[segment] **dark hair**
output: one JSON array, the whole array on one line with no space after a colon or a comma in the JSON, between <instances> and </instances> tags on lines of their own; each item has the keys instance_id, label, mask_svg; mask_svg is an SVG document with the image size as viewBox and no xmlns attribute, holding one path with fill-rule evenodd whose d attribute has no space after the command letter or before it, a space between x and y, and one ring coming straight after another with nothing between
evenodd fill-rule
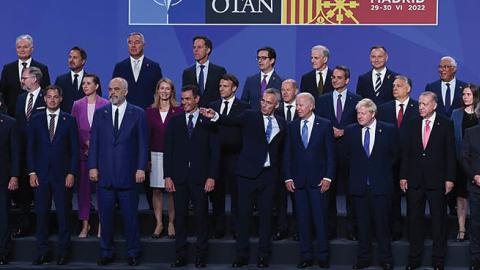
<instances>
[{"instance_id":1,"label":"dark hair","mask_svg":"<svg viewBox=\"0 0 480 270\"><path fill-rule=\"evenodd\" d=\"M477 85L470 83L467 84L467 85L463 87L462 94L463 94L464 89L468 88L471 90L473 98L473 103L472 103L474 107L475 108L480 100L480 95L479 88ZM465 105L462 98L462 107L466 108L465 107Z\"/></svg>"},{"instance_id":2,"label":"dark hair","mask_svg":"<svg viewBox=\"0 0 480 270\"><path fill-rule=\"evenodd\" d=\"M46 95L49 89L50 90L56 90L58 92L59 96L63 97L63 91L61 87L57 85L51 85L47 86L44 90L44 94Z\"/></svg>"},{"instance_id":3,"label":"dark hair","mask_svg":"<svg viewBox=\"0 0 480 270\"><path fill-rule=\"evenodd\" d=\"M376 46L372 46L370 50L370 52L374 50L375 49L382 49L386 54L387 52L387 50L384 46L380 45L374 45Z\"/></svg>"},{"instance_id":4,"label":"dark hair","mask_svg":"<svg viewBox=\"0 0 480 270\"><path fill-rule=\"evenodd\" d=\"M349 79L350 77L350 72L349 68L343 65L339 65L335 67L334 70L336 69L339 70L343 71L345 75L345 79Z\"/></svg>"},{"instance_id":5,"label":"dark hair","mask_svg":"<svg viewBox=\"0 0 480 270\"><path fill-rule=\"evenodd\" d=\"M102 94L100 79L96 74L90 73L85 73L82 79L82 81L87 77L89 77L93 79L93 82L99 86L96 92L97 94L97 95L101 96Z\"/></svg>"},{"instance_id":6,"label":"dark hair","mask_svg":"<svg viewBox=\"0 0 480 270\"><path fill-rule=\"evenodd\" d=\"M84 49L77 46L75 46L71 48L70 51L74 50L79 52L81 57L83 60L87 60L87 54L85 50Z\"/></svg>"},{"instance_id":7,"label":"dark hair","mask_svg":"<svg viewBox=\"0 0 480 270\"><path fill-rule=\"evenodd\" d=\"M226 73L228 74L224 74L221 78L221 80L225 80L230 81L232 82L234 86L238 88L239 84L239 80L232 74Z\"/></svg>"},{"instance_id":8,"label":"dark hair","mask_svg":"<svg viewBox=\"0 0 480 270\"><path fill-rule=\"evenodd\" d=\"M189 85L184 85L181 90L182 92L191 91L192 91L194 97L196 97L200 96L200 94L198 86L191 84L187 84Z\"/></svg>"},{"instance_id":9,"label":"dark hair","mask_svg":"<svg viewBox=\"0 0 480 270\"><path fill-rule=\"evenodd\" d=\"M193 38L193 42L194 42L198 39L200 39L204 41L206 47L210 49L210 51L208 55L210 55L210 54L213 50L213 44L212 42L208 37L204 36L196 36Z\"/></svg>"},{"instance_id":10,"label":"dark hair","mask_svg":"<svg viewBox=\"0 0 480 270\"><path fill-rule=\"evenodd\" d=\"M268 52L268 56L270 59L274 59L276 60L276 54L275 49L271 48L273 47L266 46L264 47L262 47L257 50L257 56L260 51L266 51ZM275 62L271 65L274 66L276 61L274 61Z\"/></svg>"}]
</instances>

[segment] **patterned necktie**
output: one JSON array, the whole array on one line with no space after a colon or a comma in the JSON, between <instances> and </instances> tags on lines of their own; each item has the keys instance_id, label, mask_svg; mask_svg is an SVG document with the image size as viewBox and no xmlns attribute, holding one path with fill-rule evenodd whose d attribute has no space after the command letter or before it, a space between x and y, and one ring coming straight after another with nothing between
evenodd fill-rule
<instances>
[{"instance_id":1,"label":"patterned necktie","mask_svg":"<svg viewBox=\"0 0 480 270\"><path fill-rule=\"evenodd\" d=\"M450 115L451 105L451 92L450 83L446 83L446 87L445 102L445 112L449 115Z\"/></svg>"},{"instance_id":2,"label":"patterned necktie","mask_svg":"<svg viewBox=\"0 0 480 270\"><path fill-rule=\"evenodd\" d=\"M23 66L22 69L21 73L23 74L23 73L27 67L27 62L22 62L21 65Z\"/></svg>"},{"instance_id":3,"label":"patterned necktie","mask_svg":"<svg viewBox=\"0 0 480 270\"><path fill-rule=\"evenodd\" d=\"M54 137L55 129L55 120L56 114L49 114L50 118L49 129L49 133L50 141L52 142Z\"/></svg>"},{"instance_id":4,"label":"patterned necktie","mask_svg":"<svg viewBox=\"0 0 480 270\"><path fill-rule=\"evenodd\" d=\"M32 113L33 107L33 99L34 95L35 94L31 93L29 94L29 98L27 106L26 116L26 120L29 121Z\"/></svg>"},{"instance_id":5,"label":"patterned necktie","mask_svg":"<svg viewBox=\"0 0 480 270\"><path fill-rule=\"evenodd\" d=\"M404 114L404 104L399 104L400 107L397 118L397 127L400 128L403 118Z\"/></svg>"},{"instance_id":6,"label":"patterned necktie","mask_svg":"<svg viewBox=\"0 0 480 270\"><path fill-rule=\"evenodd\" d=\"M318 93L319 96L323 94L324 83L323 80L323 76L322 72L318 72L319 76L319 80L317 85L317 89Z\"/></svg>"},{"instance_id":7,"label":"patterned necktie","mask_svg":"<svg viewBox=\"0 0 480 270\"><path fill-rule=\"evenodd\" d=\"M191 137L193 132L194 127L193 122L193 116L194 118L193 114L190 114L188 117L187 129L189 137Z\"/></svg>"},{"instance_id":8,"label":"patterned necktie","mask_svg":"<svg viewBox=\"0 0 480 270\"><path fill-rule=\"evenodd\" d=\"M307 127L308 120L304 120L303 122L301 138L302 140L302 142L305 148L307 148L308 144L308 125Z\"/></svg>"},{"instance_id":9,"label":"patterned necktie","mask_svg":"<svg viewBox=\"0 0 480 270\"><path fill-rule=\"evenodd\" d=\"M118 137L119 129L119 110L120 109L116 108L114 118L114 136L117 137Z\"/></svg>"},{"instance_id":10,"label":"patterned necktie","mask_svg":"<svg viewBox=\"0 0 480 270\"><path fill-rule=\"evenodd\" d=\"M79 74L74 74L73 87L77 92L79 89L79 85L78 80Z\"/></svg>"},{"instance_id":11,"label":"patterned necktie","mask_svg":"<svg viewBox=\"0 0 480 270\"><path fill-rule=\"evenodd\" d=\"M270 139L272 131L272 118L273 117L269 116L267 117L268 121L266 128L266 139L269 144L270 140Z\"/></svg>"},{"instance_id":12,"label":"patterned necktie","mask_svg":"<svg viewBox=\"0 0 480 270\"><path fill-rule=\"evenodd\" d=\"M342 109L342 103L341 99L342 95L340 94L339 94L337 99L336 106L336 118L338 123L340 123L341 122L343 110Z\"/></svg>"},{"instance_id":13,"label":"patterned necktie","mask_svg":"<svg viewBox=\"0 0 480 270\"><path fill-rule=\"evenodd\" d=\"M423 141L423 147L425 151L426 147L427 146L431 131L430 122L430 120L426 120L424 131L423 138L422 143Z\"/></svg>"},{"instance_id":14,"label":"patterned necktie","mask_svg":"<svg viewBox=\"0 0 480 270\"><path fill-rule=\"evenodd\" d=\"M364 141L363 145L365 152L368 157L370 156L370 136L369 127L365 127Z\"/></svg>"},{"instance_id":15,"label":"patterned necktie","mask_svg":"<svg viewBox=\"0 0 480 270\"><path fill-rule=\"evenodd\" d=\"M374 88L375 96L377 96L378 97L380 93L379 92L380 88L382 84L381 75L381 73L376 73L377 79L376 79Z\"/></svg>"},{"instance_id":16,"label":"patterned necktie","mask_svg":"<svg viewBox=\"0 0 480 270\"><path fill-rule=\"evenodd\" d=\"M205 83L204 75L204 71L205 65L200 65L200 71L198 81L200 92L202 94L204 93L205 87L204 83Z\"/></svg>"},{"instance_id":17,"label":"patterned necktie","mask_svg":"<svg viewBox=\"0 0 480 270\"><path fill-rule=\"evenodd\" d=\"M292 120L292 114L291 109L293 105L289 105L285 106L287 107L287 122L291 122Z\"/></svg>"},{"instance_id":18,"label":"patterned necktie","mask_svg":"<svg viewBox=\"0 0 480 270\"><path fill-rule=\"evenodd\" d=\"M267 87L267 83L266 79L268 75L263 75L263 78L261 82L261 94L262 96Z\"/></svg>"},{"instance_id":19,"label":"patterned necktie","mask_svg":"<svg viewBox=\"0 0 480 270\"><path fill-rule=\"evenodd\" d=\"M226 116L228 111L228 106L229 102L228 101L224 101L224 107L221 113L221 115L222 115Z\"/></svg>"}]
</instances>

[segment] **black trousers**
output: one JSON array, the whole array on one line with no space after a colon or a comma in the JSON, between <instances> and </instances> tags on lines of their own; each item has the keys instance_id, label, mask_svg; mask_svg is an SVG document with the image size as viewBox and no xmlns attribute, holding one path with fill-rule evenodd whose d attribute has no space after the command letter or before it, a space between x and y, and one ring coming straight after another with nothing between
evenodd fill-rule
<instances>
[{"instance_id":1,"label":"black trousers","mask_svg":"<svg viewBox=\"0 0 480 270\"><path fill-rule=\"evenodd\" d=\"M9 217L8 213L10 204L9 196L9 192L6 186L1 186L0 189L0 256L7 256L10 250L10 246L11 242L10 243Z\"/></svg>"},{"instance_id":2,"label":"black trousers","mask_svg":"<svg viewBox=\"0 0 480 270\"><path fill-rule=\"evenodd\" d=\"M471 258L472 262L480 262L480 193L470 192L469 195L470 207L470 228L469 232L470 236L470 248Z\"/></svg>"}]
</instances>

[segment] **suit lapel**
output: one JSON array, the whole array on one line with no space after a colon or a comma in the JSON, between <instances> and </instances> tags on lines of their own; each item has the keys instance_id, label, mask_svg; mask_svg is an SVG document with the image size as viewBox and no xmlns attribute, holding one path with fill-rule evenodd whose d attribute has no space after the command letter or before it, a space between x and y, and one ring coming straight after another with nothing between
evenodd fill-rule
<instances>
[{"instance_id":1,"label":"suit lapel","mask_svg":"<svg viewBox=\"0 0 480 270\"><path fill-rule=\"evenodd\" d=\"M62 112L60 112L59 116L58 114L58 119L55 130L54 136L52 142L53 143L55 142L60 135L64 132L66 124L66 119L67 121L65 114Z\"/></svg>"},{"instance_id":2,"label":"suit lapel","mask_svg":"<svg viewBox=\"0 0 480 270\"><path fill-rule=\"evenodd\" d=\"M352 95L351 94L348 90L345 92L346 96L345 105L344 105L342 113L341 123L338 124L340 124L344 122L346 117L348 116L348 113L345 112L349 112L352 108L354 108L356 104L354 104Z\"/></svg>"},{"instance_id":3,"label":"suit lapel","mask_svg":"<svg viewBox=\"0 0 480 270\"><path fill-rule=\"evenodd\" d=\"M320 130L320 124L317 117L315 116L313 125L312 126L312 130L308 142L306 150L318 140L319 136L317 136L317 134Z\"/></svg>"}]
</instances>

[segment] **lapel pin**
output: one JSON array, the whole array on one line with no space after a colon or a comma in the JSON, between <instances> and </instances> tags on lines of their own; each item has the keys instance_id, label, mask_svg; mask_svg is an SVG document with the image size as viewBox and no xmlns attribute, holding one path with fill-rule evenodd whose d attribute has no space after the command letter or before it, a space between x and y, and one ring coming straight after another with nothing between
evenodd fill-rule
<instances>
[{"instance_id":1,"label":"lapel pin","mask_svg":"<svg viewBox=\"0 0 480 270\"><path fill-rule=\"evenodd\" d=\"M382 129L379 129L379 133L382 133Z\"/></svg>"},{"instance_id":2,"label":"lapel pin","mask_svg":"<svg viewBox=\"0 0 480 270\"><path fill-rule=\"evenodd\" d=\"M149 64L147 62L146 67L149 67Z\"/></svg>"},{"instance_id":3,"label":"lapel pin","mask_svg":"<svg viewBox=\"0 0 480 270\"><path fill-rule=\"evenodd\" d=\"M0 123L3 123L5 121L2 119L0 119Z\"/></svg>"},{"instance_id":4,"label":"lapel pin","mask_svg":"<svg viewBox=\"0 0 480 270\"><path fill-rule=\"evenodd\" d=\"M387 77L387 79L390 79L390 74L388 74Z\"/></svg>"},{"instance_id":5,"label":"lapel pin","mask_svg":"<svg viewBox=\"0 0 480 270\"><path fill-rule=\"evenodd\" d=\"M104 113L108 113L108 111L106 110L104 110Z\"/></svg>"},{"instance_id":6,"label":"lapel pin","mask_svg":"<svg viewBox=\"0 0 480 270\"><path fill-rule=\"evenodd\" d=\"M66 117L63 117L64 122L66 119Z\"/></svg>"}]
</instances>

